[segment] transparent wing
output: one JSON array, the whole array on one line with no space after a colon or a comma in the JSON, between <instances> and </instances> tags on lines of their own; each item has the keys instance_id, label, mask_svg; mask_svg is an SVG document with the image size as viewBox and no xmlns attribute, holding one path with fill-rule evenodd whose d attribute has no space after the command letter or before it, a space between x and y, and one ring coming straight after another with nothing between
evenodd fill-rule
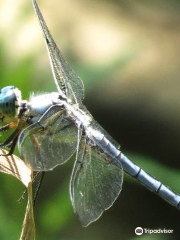
<instances>
[{"instance_id":1,"label":"transparent wing","mask_svg":"<svg viewBox=\"0 0 180 240\"><path fill-rule=\"evenodd\" d=\"M119 142L118 144L109 134L100 124L99 126L99 123L94 120L92 115L91 114L84 105L80 105L80 109L85 112L85 114L91 119L90 122L89 128L90 127L94 130L98 131L104 135L117 149L121 149L120 148Z\"/></svg>"},{"instance_id":2,"label":"transparent wing","mask_svg":"<svg viewBox=\"0 0 180 240\"><path fill-rule=\"evenodd\" d=\"M44 171L51 170L58 165L62 164L68 160L73 154L77 148L77 140L78 130L75 125L68 121L64 116L58 113L51 116L45 121L40 129L36 131L36 128L32 126L32 125L24 130L21 134L19 138L20 139L25 136L20 144L19 149L21 153L22 157L26 163L30 165L34 171Z\"/></svg>"},{"instance_id":3,"label":"transparent wing","mask_svg":"<svg viewBox=\"0 0 180 240\"><path fill-rule=\"evenodd\" d=\"M120 145L113 139L105 129L94 120L92 120L90 125L93 129L98 131L104 135L117 149L120 149Z\"/></svg>"},{"instance_id":4,"label":"transparent wing","mask_svg":"<svg viewBox=\"0 0 180 240\"><path fill-rule=\"evenodd\" d=\"M123 172L120 164L119 167L112 164L110 158L99 150L97 147L85 142L85 140L81 140L79 148L79 152L74 167L71 179L70 187L70 191L71 199L75 213L77 214L82 224L82 225L86 226L95 221L102 215L103 211L111 207L114 202L118 196L122 188L123 176Z\"/></svg>"},{"instance_id":5,"label":"transparent wing","mask_svg":"<svg viewBox=\"0 0 180 240\"><path fill-rule=\"evenodd\" d=\"M61 53L52 37L50 32L48 29L44 19L35 0L32 0L40 25L43 32L48 52L54 79L58 90L59 92L64 94L74 102L79 103L83 100L84 96L84 86L82 81L78 75L72 70L68 64L64 59Z\"/></svg>"}]
</instances>

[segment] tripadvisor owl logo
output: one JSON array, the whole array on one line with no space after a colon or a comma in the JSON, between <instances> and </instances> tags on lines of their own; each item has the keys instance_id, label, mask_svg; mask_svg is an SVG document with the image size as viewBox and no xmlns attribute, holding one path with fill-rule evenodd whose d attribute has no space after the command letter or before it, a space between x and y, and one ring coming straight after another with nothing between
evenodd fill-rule
<instances>
[{"instance_id":1,"label":"tripadvisor owl logo","mask_svg":"<svg viewBox=\"0 0 180 240\"><path fill-rule=\"evenodd\" d=\"M142 235L143 233L145 234L160 233L170 234L174 232L174 230L172 229L164 229L166 228L162 229L154 229L144 228L144 229L140 227L137 227L135 230L135 234L138 235Z\"/></svg>"},{"instance_id":2,"label":"tripadvisor owl logo","mask_svg":"<svg viewBox=\"0 0 180 240\"><path fill-rule=\"evenodd\" d=\"M137 227L135 230L136 235L142 235L143 233L143 229L141 227Z\"/></svg>"}]
</instances>

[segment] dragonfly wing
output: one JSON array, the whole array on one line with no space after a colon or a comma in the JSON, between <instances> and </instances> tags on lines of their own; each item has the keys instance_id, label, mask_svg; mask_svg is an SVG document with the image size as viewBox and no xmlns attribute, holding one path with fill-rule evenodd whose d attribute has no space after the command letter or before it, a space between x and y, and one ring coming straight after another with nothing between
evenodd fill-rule
<instances>
[{"instance_id":1,"label":"dragonfly wing","mask_svg":"<svg viewBox=\"0 0 180 240\"><path fill-rule=\"evenodd\" d=\"M110 157L100 151L96 146L81 140L77 157L74 167L71 179L70 187L70 191L71 199L73 206L74 210L78 216L82 224L82 225L86 226L95 221L102 215L103 211L111 207L114 202L118 196L122 188L123 176L123 172L120 166L118 167L112 164Z\"/></svg>"},{"instance_id":2,"label":"dragonfly wing","mask_svg":"<svg viewBox=\"0 0 180 240\"><path fill-rule=\"evenodd\" d=\"M120 145L110 136L108 132L104 129L103 128L102 126L98 124L98 121L97 123L94 119L93 121L91 121L90 127L94 128L93 129L93 130L98 131L106 137L117 149L120 149Z\"/></svg>"},{"instance_id":3,"label":"dragonfly wing","mask_svg":"<svg viewBox=\"0 0 180 240\"><path fill-rule=\"evenodd\" d=\"M38 6L35 0L32 0L34 8L38 18L45 40L48 52L54 79L58 90L59 92L64 94L74 102L79 103L83 100L84 96L84 86L82 81L80 77L75 73L64 59L61 53L52 37Z\"/></svg>"},{"instance_id":4,"label":"dragonfly wing","mask_svg":"<svg viewBox=\"0 0 180 240\"><path fill-rule=\"evenodd\" d=\"M43 128L42 128L36 132L36 129L32 125L26 128L21 134L19 138L19 143L23 135L27 136L19 145L19 149L21 153L22 157L26 163L30 165L34 171L44 171L51 170L58 165L62 164L65 162L73 155L77 148L77 140L78 130L76 126L67 119L61 113L57 113L47 119L43 124Z\"/></svg>"}]
</instances>

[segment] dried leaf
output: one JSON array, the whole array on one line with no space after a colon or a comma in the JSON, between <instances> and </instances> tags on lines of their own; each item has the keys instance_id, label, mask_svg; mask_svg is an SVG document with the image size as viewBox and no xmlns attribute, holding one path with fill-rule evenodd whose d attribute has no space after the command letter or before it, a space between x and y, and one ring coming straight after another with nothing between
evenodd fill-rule
<instances>
[{"instance_id":1,"label":"dried leaf","mask_svg":"<svg viewBox=\"0 0 180 240\"><path fill-rule=\"evenodd\" d=\"M28 188L28 202L27 204L25 216L22 229L20 240L34 240L35 238L35 225L34 220L33 207L32 190L32 183L29 183Z\"/></svg>"},{"instance_id":2,"label":"dried leaf","mask_svg":"<svg viewBox=\"0 0 180 240\"><path fill-rule=\"evenodd\" d=\"M2 149L0 149L0 167L0 172L4 172L4 173L12 175L18 179L27 187L28 187L28 184L32 181L31 177L32 173L32 170L28 167L25 164L21 159L14 155L6 156L1 156L1 155L5 154L9 153L8 152Z\"/></svg>"},{"instance_id":3,"label":"dried leaf","mask_svg":"<svg viewBox=\"0 0 180 240\"><path fill-rule=\"evenodd\" d=\"M8 153L8 152L2 149L0 149L0 172L1 172L12 175L18 179L27 187L28 191L28 201L26 209L26 211L23 223L21 235L20 240L34 240L35 238L35 227L33 209L32 185L32 171L21 159L14 155L6 156L1 156L3 155Z\"/></svg>"}]
</instances>

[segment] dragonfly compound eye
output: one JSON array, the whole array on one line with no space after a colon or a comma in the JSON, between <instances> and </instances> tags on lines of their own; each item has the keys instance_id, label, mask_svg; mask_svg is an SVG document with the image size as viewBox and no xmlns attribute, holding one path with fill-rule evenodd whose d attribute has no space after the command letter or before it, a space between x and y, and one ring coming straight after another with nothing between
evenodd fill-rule
<instances>
[{"instance_id":1,"label":"dragonfly compound eye","mask_svg":"<svg viewBox=\"0 0 180 240\"><path fill-rule=\"evenodd\" d=\"M9 122L13 121L16 117L18 117L20 111L21 99L21 93L18 89L13 86L9 86L2 88L0 91L0 119L5 122Z\"/></svg>"}]
</instances>

